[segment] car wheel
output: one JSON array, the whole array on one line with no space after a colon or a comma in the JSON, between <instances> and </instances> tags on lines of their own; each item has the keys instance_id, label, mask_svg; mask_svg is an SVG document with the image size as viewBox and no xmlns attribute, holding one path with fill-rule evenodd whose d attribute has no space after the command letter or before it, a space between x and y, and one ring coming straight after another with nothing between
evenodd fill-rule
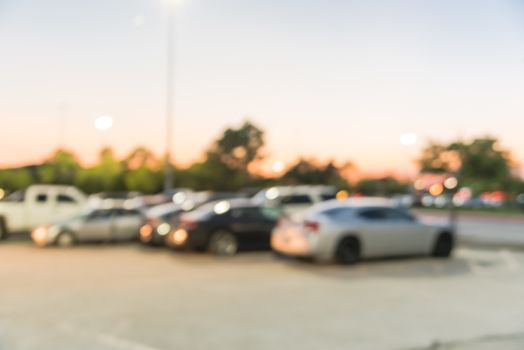
<instances>
[{"instance_id":1,"label":"car wheel","mask_svg":"<svg viewBox=\"0 0 524 350\"><path fill-rule=\"evenodd\" d=\"M446 258L450 256L453 249L454 244L452 236L448 233L444 233L440 234L435 244L433 251L433 256L442 258Z\"/></svg>"},{"instance_id":2,"label":"car wheel","mask_svg":"<svg viewBox=\"0 0 524 350\"><path fill-rule=\"evenodd\" d=\"M360 259L360 244L357 238L351 237L344 237L339 243L336 250L335 258L337 262L348 265L357 263Z\"/></svg>"},{"instance_id":3,"label":"car wheel","mask_svg":"<svg viewBox=\"0 0 524 350\"><path fill-rule=\"evenodd\" d=\"M218 231L213 233L210 239L208 248L210 252L216 255L221 256L231 256L235 255L238 251L238 242L236 237L231 233L227 231Z\"/></svg>"},{"instance_id":4,"label":"car wheel","mask_svg":"<svg viewBox=\"0 0 524 350\"><path fill-rule=\"evenodd\" d=\"M5 219L0 218L0 240L3 240L7 238L8 234L7 230L7 226L4 220Z\"/></svg>"},{"instance_id":5,"label":"car wheel","mask_svg":"<svg viewBox=\"0 0 524 350\"><path fill-rule=\"evenodd\" d=\"M75 243L75 238L72 233L68 232L62 232L57 237L55 242L57 246L62 247L70 247L74 245Z\"/></svg>"}]
</instances>

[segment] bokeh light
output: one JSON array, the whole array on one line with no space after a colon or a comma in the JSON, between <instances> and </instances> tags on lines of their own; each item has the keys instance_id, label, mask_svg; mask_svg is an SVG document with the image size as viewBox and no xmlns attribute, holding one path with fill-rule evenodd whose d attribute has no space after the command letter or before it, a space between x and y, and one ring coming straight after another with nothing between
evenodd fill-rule
<instances>
[{"instance_id":1,"label":"bokeh light","mask_svg":"<svg viewBox=\"0 0 524 350\"><path fill-rule=\"evenodd\" d=\"M106 131L112 128L114 124L114 122L113 118L109 116L104 115L97 118L96 117L94 124L96 129L102 131Z\"/></svg>"},{"instance_id":2,"label":"bokeh light","mask_svg":"<svg viewBox=\"0 0 524 350\"><path fill-rule=\"evenodd\" d=\"M418 138L417 134L410 132L409 132L401 135L400 139L400 143L405 146L410 146L416 144L418 140Z\"/></svg>"}]
</instances>

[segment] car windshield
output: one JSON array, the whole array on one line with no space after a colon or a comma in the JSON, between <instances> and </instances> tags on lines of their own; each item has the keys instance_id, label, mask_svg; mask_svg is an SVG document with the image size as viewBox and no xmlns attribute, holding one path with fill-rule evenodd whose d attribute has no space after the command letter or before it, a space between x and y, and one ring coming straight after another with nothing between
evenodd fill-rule
<instances>
[{"instance_id":1,"label":"car windshield","mask_svg":"<svg viewBox=\"0 0 524 350\"><path fill-rule=\"evenodd\" d=\"M25 200L25 196L26 192L22 190L21 191L17 191L12 193L3 199L3 201L8 202L22 202Z\"/></svg>"},{"instance_id":2,"label":"car windshield","mask_svg":"<svg viewBox=\"0 0 524 350\"><path fill-rule=\"evenodd\" d=\"M182 209L180 205L173 204L169 203L171 204L167 204L154 207L146 211L146 216L153 218L169 219L171 216L181 211L182 211Z\"/></svg>"}]
</instances>

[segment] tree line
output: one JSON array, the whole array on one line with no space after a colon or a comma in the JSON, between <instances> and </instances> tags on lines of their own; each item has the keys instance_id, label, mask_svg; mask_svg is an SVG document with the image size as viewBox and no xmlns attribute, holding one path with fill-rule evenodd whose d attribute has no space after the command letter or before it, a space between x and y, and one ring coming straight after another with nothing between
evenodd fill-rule
<instances>
[{"instance_id":1,"label":"tree line","mask_svg":"<svg viewBox=\"0 0 524 350\"><path fill-rule=\"evenodd\" d=\"M227 128L206 150L204 159L185 168L173 168L176 174L173 186L199 190L230 191L279 185L322 184L361 193L365 195L406 193L410 188L410 184L398 180L393 177L374 179L363 179L353 184L349 183L347 175L356 169L350 161L338 166L332 161L320 163L311 159L301 158L287 168L283 174L276 177L266 177L249 170L251 166L264 158L263 153L265 142L265 132L248 120L237 128ZM130 191L146 193L157 193L162 191L165 167L163 160L145 147L138 147L122 159L118 159L110 148L101 149L97 163L87 167L82 166L78 159L72 152L62 149L57 150L52 156L41 164L22 168L0 170L0 188L10 191L22 189L34 183L75 185L87 193ZM513 172L514 166L510 152L499 148L497 139L486 137L467 142L459 141L447 145L431 141L416 161L420 168L421 173L449 173L460 174L462 184L472 187L477 194L486 191L503 190L517 193L524 192L523 180Z\"/></svg>"}]
</instances>

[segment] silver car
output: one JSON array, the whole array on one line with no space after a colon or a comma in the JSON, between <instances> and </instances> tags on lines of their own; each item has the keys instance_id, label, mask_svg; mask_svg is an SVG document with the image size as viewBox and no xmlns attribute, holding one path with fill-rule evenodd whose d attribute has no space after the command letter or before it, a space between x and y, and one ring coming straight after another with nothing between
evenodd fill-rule
<instances>
[{"instance_id":1,"label":"silver car","mask_svg":"<svg viewBox=\"0 0 524 350\"><path fill-rule=\"evenodd\" d=\"M46 226L41 226L32 231L32 240L39 246L57 245L60 246L70 246L77 243L86 242L123 241L130 241L138 238L138 233L145 220L144 216L140 211L121 208L110 208L108 209L93 209L69 220Z\"/></svg>"},{"instance_id":2,"label":"silver car","mask_svg":"<svg viewBox=\"0 0 524 350\"><path fill-rule=\"evenodd\" d=\"M416 255L431 255L439 257L450 257L454 244L454 233L451 227L428 225L421 222L406 210L400 208L392 201L386 199L372 198L363 198L340 201L331 201L315 205L310 209L300 215L282 218L272 233L271 243L274 251L281 254L300 257L311 257L317 260L334 260L347 264L354 263L363 258L369 258Z\"/></svg>"}]
</instances>

